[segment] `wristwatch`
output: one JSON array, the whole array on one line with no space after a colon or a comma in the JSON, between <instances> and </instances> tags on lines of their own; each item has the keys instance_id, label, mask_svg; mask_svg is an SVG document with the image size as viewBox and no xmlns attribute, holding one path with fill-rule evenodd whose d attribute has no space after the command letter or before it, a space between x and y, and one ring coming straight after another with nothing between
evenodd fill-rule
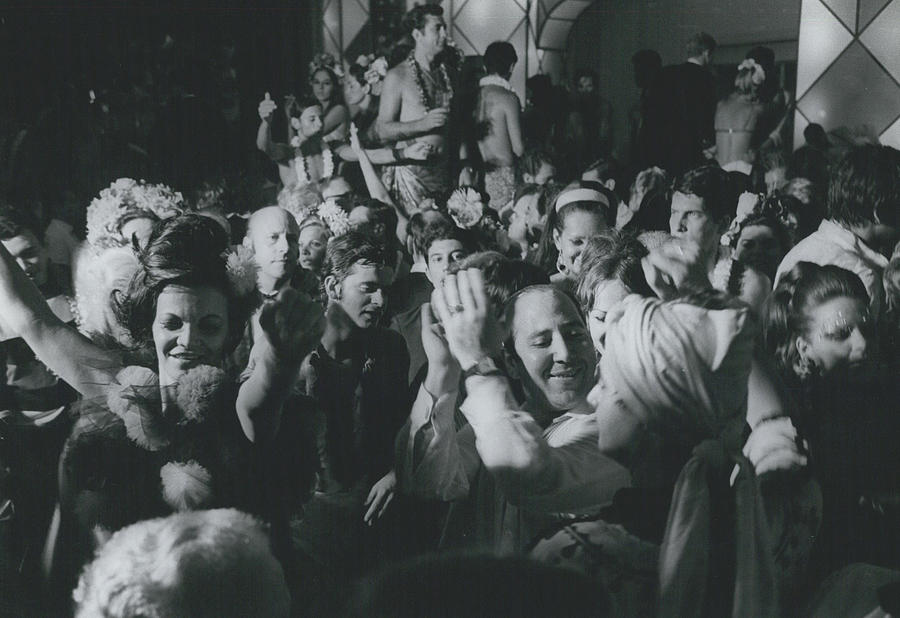
<instances>
[{"instance_id":1,"label":"wristwatch","mask_svg":"<svg viewBox=\"0 0 900 618\"><path fill-rule=\"evenodd\" d=\"M464 379L474 376L488 377L489 376L505 376L505 374L498 366L492 357L483 357L473 365L466 369L463 373Z\"/></svg>"}]
</instances>

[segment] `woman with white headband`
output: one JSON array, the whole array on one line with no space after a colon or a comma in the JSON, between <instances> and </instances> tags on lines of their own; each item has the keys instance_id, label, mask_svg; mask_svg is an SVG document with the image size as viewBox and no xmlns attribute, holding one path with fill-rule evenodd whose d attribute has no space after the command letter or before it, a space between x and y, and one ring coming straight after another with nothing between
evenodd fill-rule
<instances>
[{"instance_id":1,"label":"woman with white headband","mask_svg":"<svg viewBox=\"0 0 900 618\"><path fill-rule=\"evenodd\" d=\"M537 263L551 275L551 282L570 290L574 289L581 265L581 253L588 239L608 228L608 217L611 204L610 198L598 189L581 185L561 191L554 203L554 207L549 211L538 249Z\"/></svg>"}]
</instances>

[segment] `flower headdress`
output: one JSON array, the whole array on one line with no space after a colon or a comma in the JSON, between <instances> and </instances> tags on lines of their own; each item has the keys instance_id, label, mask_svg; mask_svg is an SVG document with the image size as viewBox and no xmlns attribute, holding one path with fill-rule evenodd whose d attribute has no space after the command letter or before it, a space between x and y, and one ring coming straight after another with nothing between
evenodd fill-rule
<instances>
[{"instance_id":1,"label":"flower headdress","mask_svg":"<svg viewBox=\"0 0 900 618\"><path fill-rule=\"evenodd\" d=\"M318 53L309 64L309 78L311 79L318 70L325 69L332 73L340 79L343 78L344 73L343 69L331 54L326 52Z\"/></svg>"},{"instance_id":2,"label":"flower headdress","mask_svg":"<svg viewBox=\"0 0 900 618\"><path fill-rule=\"evenodd\" d=\"M783 228L785 234L789 234L788 220L790 213L789 208L779 196L767 196L744 191L739 198L736 215L728 229L722 236L720 241L722 245L734 247L738 237L750 218L766 219L778 224L778 228Z\"/></svg>"},{"instance_id":3,"label":"flower headdress","mask_svg":"<svg viewBox=\"0 0 900 618\"><path fill-rule=\"evenodd\" d=\"M738 65L738 72L745 70L751 71L751 80L753 84L758 85L762 84L765 81L766 75L764 68L751 58L747 58Z\"/></svg>"},{"instance_id":4,"label":"flower headdress","mask_svg":"<svg viewBox=\"0 0 900 618\"><path fill-rule=\"evenodd\" d=\"M479 223L484 213L484 202L481 193L471 187L460 187L453 192L447 202L447 208L449 213L458 226L466 229L470 229Z\"/></svg>"},{"instance_id":5,"label":"flower headdress","mask_svg":"<svg viewBox=\"0 0 900 618\"><path fill-rule=\"evenodd\" d=\"M169 218L180 214L184 208L183 195L162 184L149 184L142 180L139 182L129 178L119 178L107 188L101 191L99 196L92 201L87 210L87 242L97 248L127 244L119 232L119 224L124 214L137 210L146 212L159 219Z\"/></svg>"},{"instance_id":6,"label":"flower headdress","mask_svg":"<svg viewBox=\"0 0 900 618\"><path fill-rule=\"evenodd\" d=\"M277 200L277 205L290 213L299 224L310 216L316 214L321 201L321 194L309 184L302 186L298 183L293 185L286 186L279 192Z\"/></svg>"},{"instance_id":7,"label":"flower headdress","mask_svg":"<svg viewBox=\"0 0 900 618\"><path fill-rule=\"evenodd\" d=\"M750 216L759 212L759 206L763 203L764 199L763 195L750 192L743 192L739 198L735 217L731 223L728 229L721 237L720 244L724 246L732 246L741 232L743 222Z\"/></svg>"},{"instance_id":8,"label":"flower headdress","mask_svg":"<svg viewBox=\"0 0 900 618\"><path fill-rule=\"evenodd\" d=\"M367 67L364 77L367 83L373 87L380 83L385 79L388 69L388 64L386 59L383 55L373 60L369 64L361 65Z\"/></svg>"},{"instance_id":9,"label":"flower headdress","mask_svg":"<svg viewBox=\"0 0 900 618\"><path fill-rule=\"evenodd\" d=\"M317 214L319 218L326 223L331 232L334 237L340 236L351 230L351 226L348 214L333 200L329 199L324 202L318 207Z\"/></svg>"}]
</instances>

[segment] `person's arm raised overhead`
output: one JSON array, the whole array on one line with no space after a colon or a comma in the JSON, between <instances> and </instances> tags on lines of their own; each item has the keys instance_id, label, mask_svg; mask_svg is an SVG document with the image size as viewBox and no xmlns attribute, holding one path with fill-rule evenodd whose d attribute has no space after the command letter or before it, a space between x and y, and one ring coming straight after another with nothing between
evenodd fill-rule
<instances>
[{"instance_id":1,"label":"person's arm raised overhead","mask_svg":"<svg viewBox=\"0 0 900 618\"><path fill-rule=\"evenodd\" d=\"M263 307L259 321L265 336L256 341L251 352L251 368L248 379L240 387L236 406L239 420L246 437L253 442L263 441L276 436L280 423L282 407L296 381L302 361L318 342L324 329L324 313L320 305L305 295L292 289L281 291L276 299Z\"/></svg>"},{"instance_id":2,"label":"person's arm raised overhead","mask_svg":"<svg viewBox=\"0 0 900 618\"><path fill-rule=\"evenodd\" d=\"M21 269L4 246L0 243L0 320L6 330L21 337L43 363L66 382L85 397L105 396L107 386L112 382L118 370L122 368L123 360L119 354L101 348L56 317L36 286Z\"/></svg>"}]
</instances>

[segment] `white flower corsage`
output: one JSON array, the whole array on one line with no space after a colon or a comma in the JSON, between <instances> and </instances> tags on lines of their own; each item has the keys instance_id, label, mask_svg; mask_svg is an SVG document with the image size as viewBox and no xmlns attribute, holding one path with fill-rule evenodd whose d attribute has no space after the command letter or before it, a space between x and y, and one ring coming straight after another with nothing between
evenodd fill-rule
<instances>
[{"instance_id":1,"label":"white flower corsage","mask_svg":"<svg viewBox=\"0 0 900 618\"><path fill-rule=\"evenodd\" d=\"M179 462L167 462L160 470L163 497L168 505L177 511L187 511L201 509L210 505L213 496L212 475L205 468L195 461L191 460L185 463Z\"/></svg>"},{"instance_id":2,"label":"white flower corsage","mask_svg":"<svg viewBox=\"0 0 900 618\"><path fill-rule=\"evenodd\" d=\"M480 193L472 187L461 187L453 192L447 203L447 210L458 226L468 229L478 224L482 217L484 212L484 208L483 199Z\"/></svg>"},{"instance_id":3,"label":"white flower corsage","mask_svg":"<svg viewBox=\"0 0 900 618\"><path fill-rule=\"evenodd\" d=\"M238 245L229 251L223 256L226 260L226 271L232 291L238 296L244 296L256 289L257 281L257 265L253 257L253 253L251 249Z\"/></svg>"},{"instance_id":4,"label":"white flower corsage","mask_svg":"<svg viewBox=\"0 0 900 618\"><path fill-rule=\"evenodd\" d=\"M348 214L342 209L332 200L327 200L320 205L318 209L317 214L328 226L333 236L336 237L344 234L351 230L351 226Z\"/></svg>"}]
</instances>

